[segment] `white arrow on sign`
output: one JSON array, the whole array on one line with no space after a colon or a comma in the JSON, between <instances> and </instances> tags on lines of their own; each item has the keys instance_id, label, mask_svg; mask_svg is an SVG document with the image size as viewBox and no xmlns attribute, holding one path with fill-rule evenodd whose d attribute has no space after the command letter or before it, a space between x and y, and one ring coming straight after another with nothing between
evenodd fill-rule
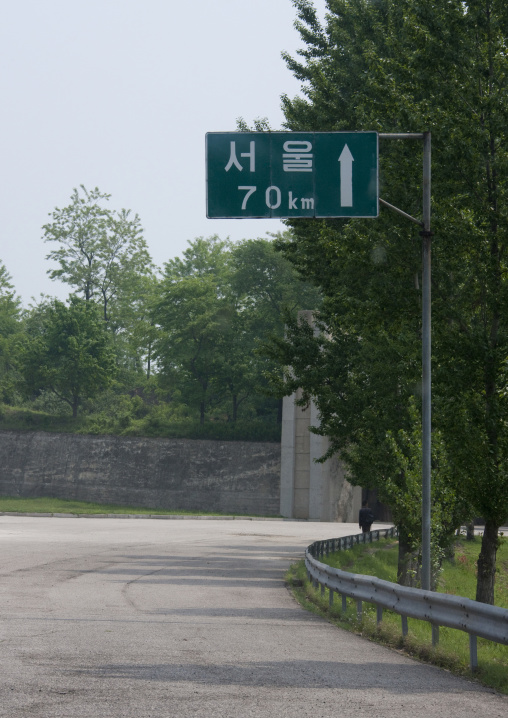
<instances>
[{"instance_id":1,"label":"white arrow on sign","mask_svg":"<svg viewBox=\"0 0 508 718\"><path fill-rule=\"evenodd\" d=\"M353 207L353 202L352 168L354 159L347 144L345 144L338 161L340 162L340 203L342 207Z\"/></svg>"}]
</instances>

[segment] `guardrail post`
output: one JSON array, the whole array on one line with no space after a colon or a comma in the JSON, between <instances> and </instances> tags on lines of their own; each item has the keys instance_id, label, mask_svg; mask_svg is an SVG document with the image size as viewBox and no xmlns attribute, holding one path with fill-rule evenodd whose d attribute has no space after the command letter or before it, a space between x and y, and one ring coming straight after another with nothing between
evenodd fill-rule
<instances>
[{"instance_id":1,"label":"guardrail post","mask_svg":"<svg viewBox=\"0 0 508 718\"><path fill-rule=\"evenodd\" d=\"M358 620L362 620L362 602L363 601L359 600L355 603L357 603L357 616Z\"/></svg>"},{"instance_id":2,"label":"guardrail post","mask_svg":"<svg viewBox=\"0 0 508 718\"><path fill-rule=\"evenodd\" d=\"M439 625L433 624L432 625L432 645L435 646L439 644Z\"/></svg>"},{"instance_id":3,"label":"guardrail post","mask_svg":"<svg viewBox=\"0 0 508 718\"><path fill-rule=\"evenodd\" d=\"M383 608L379 605L376 605L376 613L377 623L378 627L379 625L382 621L383 612Z\"/></svg>"},{"instance_id":4,"label":"guardrail post","mask_svg":"<svg viewBox=\"0 0 508 718\"><path fill-rule=\"evenodd\" d=\"M401 615L402 633L403 637L407 636L408 632L408 623L407 616L403 615Z\"/></svg>"},{"instance_id":5,"label":"guardrail post","mask_svg":"<svg viewBox=\"0 0 508 718\"><path fill-rule=\"evenodd\" d=\"M324 584L320 584L321 590L321 596L324 596L325 592L325 586Z\"/></svg>"},{"instance_id":6,"label":"guardrail post","mask_svg":"<svg viewBox=\"0 0 508 718\"><path fill-rule=\"evenodd\" d=\"M329 589L329 605L330 607L333 605L334 595L334 591L331 589Z\"/></svg>"},{"instance_id":7,"label":"guardrail post","mask_svg":"<svg viewBox=\"0 0 508 718\"><path fill-rule=\"evenodd\" d=\"M342 602L342 612L344 612L344 614L347 610L347 597L345 594L341 594Z\"/></svg>"},{"instance_id":8,"label":"guardrail post","mask_svg":"<svg viewBox=\"0 0 508 718\"><path fill-rule=\"evenodd\" d=\"M475 672L478 668L477 645L477 639L476 635L469 634L470 659L470 667L472 672Z\"/></svg>"}]
</instances>

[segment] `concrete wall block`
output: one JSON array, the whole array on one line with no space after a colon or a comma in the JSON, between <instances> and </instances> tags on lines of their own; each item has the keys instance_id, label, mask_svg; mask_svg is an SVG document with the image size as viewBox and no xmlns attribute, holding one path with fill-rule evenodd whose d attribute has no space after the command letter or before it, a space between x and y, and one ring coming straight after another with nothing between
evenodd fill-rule
<instances>
[{"instance_id":1,"label":"concrete wall block","mask_svg":"<svg viewBox=\"0 0 508 718\"><path fill-rule=\"evenodd\" d=\"M294 518L305 519L309 519L309 493L308 489L295 489L294 494Z\"/></svg>"},{"instance_id":2,"label":"concrete wall block","mask_svg":"<svg viewBox=\"0 0 508 718\"><path fill-rule=\"evenodd\" d=\"M304 489L309 490L309 473L308 469L304 468L300 469L296 467L294 474L294 489Z\"/></svg>"},{"instance_id":3,"label":"concrete wall block","mask_svg":"<svg viewBox=\"0 0 508 718\"><path fill-rule=\"evenodd\" d=\"M302 432L296 434L295 439L295 452L298 454L310 454L310 433L307 428Z\"/></svg>"}]
</instances>

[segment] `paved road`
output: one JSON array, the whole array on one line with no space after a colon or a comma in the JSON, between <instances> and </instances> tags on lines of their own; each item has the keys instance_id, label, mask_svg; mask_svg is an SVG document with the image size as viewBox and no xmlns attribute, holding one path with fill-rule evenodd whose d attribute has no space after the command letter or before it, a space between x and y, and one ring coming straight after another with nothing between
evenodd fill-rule
<instances>
[{"instance_id":1,"label":"paved road","mask_svg":"<svg viewBox=\"0 0 508 718\"><path fill-rule=\"evenodd\" d=\"M187 718L344 717L408 718L477 715L484 718L508 716L508 699L340 630L302 610L283 586L283 571L311 540L355 533L355 525L261 521L37 518L0 516L0 608L0 715L9 718Z\"/></svg>"}]
</instances>

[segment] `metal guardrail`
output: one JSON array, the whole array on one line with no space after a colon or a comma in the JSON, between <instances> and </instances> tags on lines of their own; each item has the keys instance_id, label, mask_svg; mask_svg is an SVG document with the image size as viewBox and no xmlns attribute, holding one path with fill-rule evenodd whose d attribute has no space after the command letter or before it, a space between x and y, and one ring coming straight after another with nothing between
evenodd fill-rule
<instances>
[{"instance_id":1,"label":"metal guardrail","mask_svg":"<svg viewBox=\"0 0 508 718\"><path fill-rule=\"evenodd\" d=\"M377 530L345 537L317 541L310 545L307 550L316 558L320 556L327 555L332 552L349 549L358 544L371 543L374 541L378 541L382 538L391 538L398 537L398 531L397 527L389 527L391 528Z\"/></svg>"},{"instance_id":2,"label":"metal guardrail","mask_svg":"<svg viewBox=\"0 0 508 718\"><path fill-rule=\"evenodd\" d=\"M407 636L407 617L429 621L432 626L432 640L435 645L439 639L439 626L445 626L469 633L471 671L478 667L477 654L477 636L508 646L508 610L461 597L402 586L371 576L351 573L331 567L319 561L318 558L330 552L351 548L355 544L372 542L384 537L394 537L398 535L395 528L351 536L315 542L306 549L305 564L310 579L321 586L322 594L327 587L330 592L330 605L332 605L334 592L342 596L342 610L346 611L346 597L355 599L357 603L357 612L361 618L362 602L374 604L377 608L377 623L381 622L383 609L387 609L399 614L402 620L402 633Z\"/></svg>"}]
</instances>

